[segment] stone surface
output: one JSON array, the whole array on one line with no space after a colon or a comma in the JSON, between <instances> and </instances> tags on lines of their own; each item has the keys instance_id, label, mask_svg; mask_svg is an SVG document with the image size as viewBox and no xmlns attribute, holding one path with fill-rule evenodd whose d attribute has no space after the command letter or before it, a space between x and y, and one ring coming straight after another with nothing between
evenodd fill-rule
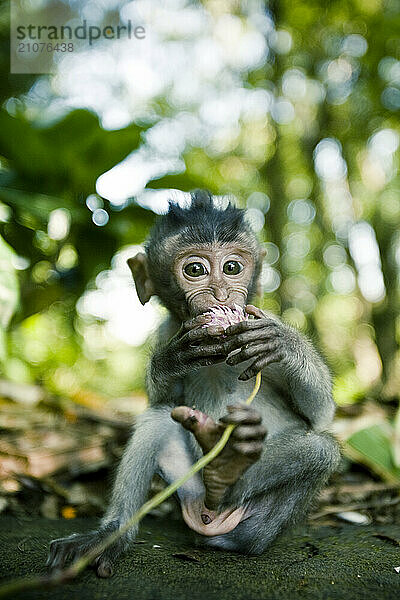
<instances>
[{"instance_id":1,"label":"stone surface","mask_svg":"<svg viewBox=\"0 0 400 600\"><path fill-rule=\"evenodd\" d=\"M400 597L400 574L394 569L400 566L400 546L395 543L400 537L400 525L384 525L357 526L344 524L337 527L304 528L290 537L282 538L260 557L245 557L238 554L195 548L185 526L178 521L147 518L142 525L138 540L129 553L121 559L112 580L100 580L90 571L85 572L74 581L52 589L30 590L13 595L12 599L103 599L107 598L145 600L235 600L360 599L394 600ZM0 520L0 573L3 583L11 578L43 573L48 541L53 538L94 528L97 522L92 519L54 521L45 519L19 520L4 515Z\"/></svg>"}]
</instances>

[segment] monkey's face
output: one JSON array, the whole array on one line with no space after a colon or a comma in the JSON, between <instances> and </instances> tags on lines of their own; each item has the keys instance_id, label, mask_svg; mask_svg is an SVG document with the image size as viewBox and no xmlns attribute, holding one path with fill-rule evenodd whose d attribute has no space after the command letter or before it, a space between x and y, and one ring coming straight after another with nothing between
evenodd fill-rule
<instances>
[{"instance_id":1,"label":"monkey's face","mask_svg":"<svg viewBox=\"0 0 400 600\"><path fill-rule=\"evenodd\" d=\"M245 307L249 285L252 279L254 268L254 259L251 252L242 247L232 244L215 244L185 249L178 253L174 262L174 274L178 284L185 296L188 309L191 316L196 316L208 310L211 306L222 305L233 308L234 304Z\"/></svg>"}]
</instances>

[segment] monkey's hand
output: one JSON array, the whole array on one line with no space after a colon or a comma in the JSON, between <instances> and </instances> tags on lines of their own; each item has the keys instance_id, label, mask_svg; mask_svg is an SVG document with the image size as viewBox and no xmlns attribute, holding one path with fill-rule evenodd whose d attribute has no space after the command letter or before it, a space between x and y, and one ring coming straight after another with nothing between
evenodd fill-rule
<instances>
[{"instance_id":1,"label":"monkey's hand","mask_svg":"<svg viewBox=\"0 0 400 600\"><path fill-rule=\"evenodd\" d=\"M243 321L228 327L225 332L227 338L222 350L228 354L236 350L240 350L227 358L226 362L230 365L235 365L253 358L252 364L239 376L239 380L247 380L253 377L260 371L271 363L281 361L285 356L284 348L292 344L284 339L290 336L294 333L279 320L266 315L263 311L251 305L247 305L245 310L248 314L253 315L256 319Z\"/></svg>"},{"instance_id":2,"label":"monkey's hand","mask_svg":"<svg viewBox=\"0 0 400 600\"><path fill-rule=\"evenodd\" d=\"M179 422L186 429L192 432L196 438L204 453L209 452L217 442L228 424L236 425L226 445L217 457L210 462L203 470L203 479L206 490L205 504L208 509L216 510L226 490L235 483L250 466L259 459L263 446L263 441L267 433L266 429L261 423L261 416L258 411L245 404L237 404L227 406L228 413L217 423L203 412L185 406L181 406L174 409L171 414L173 419Z\"/></svg>"},{"instance_id":3,"label":"monkey's hand","mask_svg":"<svg viewBox=\"0 0 400 600\"><path fill-rule=\"evenodd\" d=\"M73 534L67 537L51 540L48 558L46 564L49 570L54 570L63 569L67 563L73 562L97 546L114 531L118 528L118 522L113 522L96 530L81 534ZM94 561L92 565L99 577L106 578L113 576L113 567L115 559L126 549L127 544L126 539L121 538L112 545L104 550Z\"/></svg>"},{"instance_id":4,"label":"monkey's hand","mask_svg":"<svg viewBox=\"0 0 400 600\"><path fill-rule=\"evenodd\" d=\"M200 315L182 324L179 331L165 346L154 353L151 363L151 375L154 380L171 377L183 377L188 373L203 366L208 366L225 360L227 353L223 353L223 340L216 339L224 333L224 328L219 326L202 327L212 319L207 315Z\"/></svg>"}]
</instances>

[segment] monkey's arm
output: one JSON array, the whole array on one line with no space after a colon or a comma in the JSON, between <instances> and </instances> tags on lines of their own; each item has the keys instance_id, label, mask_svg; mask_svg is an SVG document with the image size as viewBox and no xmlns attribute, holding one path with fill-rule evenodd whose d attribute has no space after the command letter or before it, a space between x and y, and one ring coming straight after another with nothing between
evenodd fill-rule
<instances>
[{"instance_id":1,"label":"monkey's arm","mask_svg":"<svg viewBox=\"0 0 400 600\"><path fill-rule=\"evenodd\" d=\"M295 329L283 323L275 316L267 316L259 309L248 305L246 310L257 318L228 327L226 331L228 338L224 349L228 352L239 349L237 353L227 359L227 364L234 365L250 359L251 363L238 379L245 380L255 376L258 371L263 371L264 376L288 401L294 411L304 419L309 426L318 431L324 430L332 420L335 408L331 391L331 381L328 369L310 343Z\"/></svg>"},{"instance_id":2,"label":"monkey's arm","mask_svg":"<svg viewBox=\"0 0 400 600\"><path fill-rule=\"evenodd\" d=\"M149 489L152 477L158 467L160 452L172 436L176 435L176 425L170 417L170 407L150 409L139 418L135 431L125 451L118 470L109 508L98 529L84 534L74 534L68 537L55 540L51 542L47 565L51 569L63 568L66 563L74 560L99 544L108 534L124 525L134 513L138 510L145 500ZM95 565L98 575L102 577L108 577L112 574L114 561L126 548L137 532L137 524L128 533L123 535L114 545L106 549L96 560Z\"/></svg>"},{"instance_id":3,"label":"monkey's arm","mask_svg":"<svg viewBox=\"0 0 400 600\"><path fill-rule=\"evenodd\" d=\"M335 406L332 395L331 377L328 369L309 341L302 336L295 330L284 325L287 330L287 336L284 340L284 355L281 361L266 368L266 375L278 388L283 377L284 392L294 411L306 420L309 425L316 431L325 431L334 418Z\"/></svg>"},{"instance_id":4,"label":"monkey's arm","mask_svg":"<svg viewBox=\"0 0 400 600\"><path fill-rule=\"evenodd\" d=\"M122 525L138 510L145 500L154 474L157 470L160 453L168 440L173 434L174 425L171 421L169 407L150 409L140 416L133 435L128 443L118 468L111 499L110 505L105 516L102 521L103 525L116 520ZM134 529L129 536L134 536Z\"/></svg>"}]
</instances>

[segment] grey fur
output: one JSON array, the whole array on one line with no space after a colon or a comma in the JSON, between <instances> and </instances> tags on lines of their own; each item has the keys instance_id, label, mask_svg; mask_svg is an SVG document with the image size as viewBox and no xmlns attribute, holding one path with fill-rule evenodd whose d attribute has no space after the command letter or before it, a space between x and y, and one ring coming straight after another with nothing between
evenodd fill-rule
<instances>
[{"instance_id":1,"label":"grey fur","mask_svg":"<svg viewBox=\"0 0 400 600\"><path fill-rule=\"evenodd\" d=\"M278 361L268 365L262 370L262 384L253 404L260 414L268 433L261 456L225 493L219 508L247 506L250 515L228 534L207 538L197 537L205 544L245 553L260 553L284 530L306 514L315 495L339 464L339 446L327 431L333 418L335 408L332 397L330 376L327 368L309 341L296 330L284 324L273 315L268 315L276 324L283 347ZM169 483L183 474L202 454L193 435L171 419L171 409L180 405L193 406L217 420L225 414L227 405L245 401L254 386L254 379L239 381L238 376L252 361L234 366L222 362L208 366L175 364L171 351L171 340L179 339L181 319L187 308L178 306L159 330L159 338L150 362L147 377L148 394L151 407L139 420L119 467L109 508L98 532L53 541L48 564L53 568L62 567L66 560L76 557L104 537L105 532L125 524L145 501L153 474L158 473ZM110 561L126 548L137 532L135 526L121 541L98 558L99 564L104 560L103 570L107 571ZM204 488L201 476L197 475L178 491L180 501L203 496ZM167 308L172 300L182 302L182 293L168 284L164 298L162 290L157 291ZM196 211L206 210L211 201L208 195L195 197ZM238 236L248 235L236 210L229 207L238 222ZM187 219L187 212L175 208L168 219ZM225 215L217 216L212 208L216 231ZM260 271L260 254L256 248L256 273ZM158 238L156 246L146 250L151 253L165 242ZM166 220L169 236L173 232L172 223ZM251 249L255 243L253 236L248 243ZM153 259L160 261L160 251ZM254 291L254 277L249 292ZM201 232L200 223L196 222L197 230ZM211 227L208 235L215 235ZM158 269L163 271L164 262Z\"/></svg>"},{"instance_id":2,"label":"grey fur","mask_svg":"<svg viewBox=\"0 0 400 600\"><path fill-rule=\"evenodd\" d=\"M202 539L203 544L248 553L260 553L286 528L304 517L315 495L338 465L339 459L338 445L326 430L333 418L334 410L328 369L308 341L295 330L287 327L291 343L284 359L266 368L263 373L262 386L253 404L261 414L268 433L261 458L249 468L224 497L221 508L246 505L251 507L252 515L237 526L235 530L225 535ZM118 518L122 524L143 502L153 473L158 472L169 483L180 476L201 454L194 437L171 420L170 409L181 403L195 407L216 419L223 415L227 404L245 400L253 387L254 381L241 382L236 378L244 366L230 367L223 363L203 368L188 375L180 381L164 374L163 386L156 385L150 373L148 378L150 403L157 407L161 404L164 408L151 408L141 420L121 462L111 505L104 522ZM203 492L202 481L197 477L195 482L188 482L180 492L180 498L201 496ZM167 472L160 467L160 463L165 463L165 450L172 439L175 445L175 453L168 458L170 467ZM180 393L165 406L165 390L179 389ZM162 329L167 336L174 331L176 324L169 322ZM187 457L184 470L178 458L180 454ZM132 488L133 494L127 493L127 488ZM167 339L158 341L161 346Z\"/></svg>"}]
</instances>

